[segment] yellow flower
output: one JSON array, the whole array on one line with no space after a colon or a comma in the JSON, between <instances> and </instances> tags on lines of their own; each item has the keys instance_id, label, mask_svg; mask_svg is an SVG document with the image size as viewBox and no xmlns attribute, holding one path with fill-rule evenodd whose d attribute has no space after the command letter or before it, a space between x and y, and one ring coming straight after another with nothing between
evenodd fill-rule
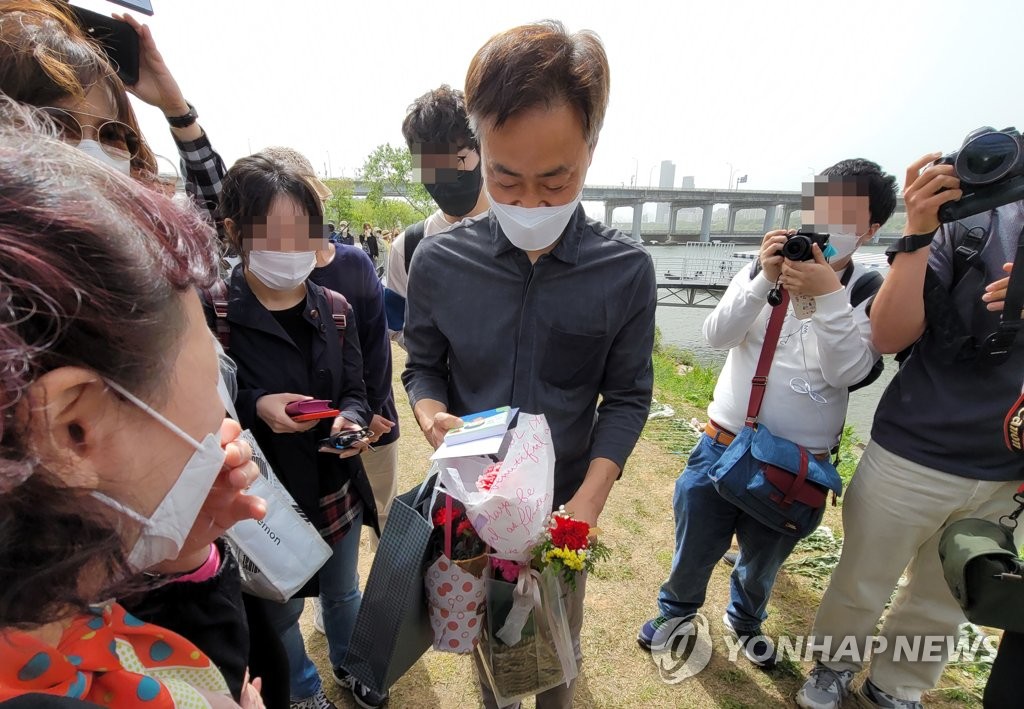
<instances>
[{"instance_id":1,"label":"yellow flower","mask_svg":"<svg viewBox=\"0 0 1024 709\"><path fill-rule=\"evenodd\" d=\"M569 569L578 572L583 570L584 566L584 558L582 553L564 547L562 548L555 548L548 551L545 558L550 563L556 560L561 561L564 566Z\"/></svg>"}]
</instances>

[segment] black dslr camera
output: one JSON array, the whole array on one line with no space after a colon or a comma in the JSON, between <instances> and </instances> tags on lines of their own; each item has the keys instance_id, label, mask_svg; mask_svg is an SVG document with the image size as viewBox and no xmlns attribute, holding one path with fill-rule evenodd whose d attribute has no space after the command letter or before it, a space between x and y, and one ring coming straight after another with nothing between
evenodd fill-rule
<instances>
[{"instance_id":1,"label":"black dslr camera","mask_svg":"<svg viewBox=\"0 0 1024 709\"><path fill-rule=\"evenodd\" d=\"M1024 142L1020 133L1012 127L997 131L990 127L982 127L968 134L959 150L940 158L935 164L951 164L959 180L963 195L959 200L943 204L939 210L940 222L950 222L995 208L1024 198Z\"/></svg>"},{"instance_id":2,"label":"black dslr camera","mask_svg":"<svg viewBox=\"0 0 1024 709\"><path fill-rule=\"evenodd\" d=\"M814 259L812 245L817 244L822 251L826 249L829 239L829 234L822 234L807 230L800 230L795 234L787 236L787 241L782 245L780 252L785 258L794 261L808 261Z\"/></svg>"}]
</instances>

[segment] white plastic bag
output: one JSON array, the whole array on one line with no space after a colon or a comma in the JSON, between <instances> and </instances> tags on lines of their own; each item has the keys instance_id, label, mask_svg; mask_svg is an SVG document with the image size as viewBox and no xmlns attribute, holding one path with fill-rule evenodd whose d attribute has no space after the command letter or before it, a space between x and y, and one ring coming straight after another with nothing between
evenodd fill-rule
<instances>
[{"instance_id":1,"label":"white plastic bag","mask_svg":"<svg viewBox=\"0 0 1024 709\"><path fill-rule=\"evenodd\" d=\"M309 581L332 555L331 549L275 476L250 431L246 430L239 436L253 447L253 457L262 475L249 487L249 494L263 498L267 504L267 515L260 521L249 519L236 524L225 533L238 559L241 572L243 590L251 595L280 602L287 601Z\"/></svg>"}]
</instances>

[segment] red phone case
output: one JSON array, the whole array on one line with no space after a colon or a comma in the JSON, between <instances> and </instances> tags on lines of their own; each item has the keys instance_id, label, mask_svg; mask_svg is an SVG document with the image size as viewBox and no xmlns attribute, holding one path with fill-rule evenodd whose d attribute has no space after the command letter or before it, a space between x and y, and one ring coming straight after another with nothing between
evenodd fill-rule
<instances>
[{"instance_id":1,"label":"red phone case","mask_svg":"<svg viewBox=\"0 0 1024 709\"><path fill-rule=\"evenodd\" d=\"M307 400L292 402L286 406L285 411L288 416L297 422L302 422L327 418L333 418L339 415L340 411L332 407L330 402L326 400Z\"/></svg>"}]
</instances>

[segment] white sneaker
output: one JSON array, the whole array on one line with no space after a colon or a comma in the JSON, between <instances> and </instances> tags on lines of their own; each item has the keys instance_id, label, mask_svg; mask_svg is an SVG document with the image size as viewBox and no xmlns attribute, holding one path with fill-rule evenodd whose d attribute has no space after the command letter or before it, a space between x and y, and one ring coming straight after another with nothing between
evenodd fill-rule
<instances>
[{"instance_id":1,"label":"white sneaker","mask_svg":"<svg viewBox=\"0 0 1024 709\"><path fill-rule=\"evenodd\" d=\"M854 677L853 672L847 670L841 671L834 671L820 663L816 663L808 679L796 696L796 704L804 709L838 709L843 701L850 693L850 686Z\"/></svg>"},{"instance_id":2,"label":"white sneaker","mask_svg":"<svg viewBox=\"0 0 1024 709\"><path fill-rule=\"evenodd\" d=\"M313 597L314 615L313 625L316 631L321 634L325 634L325 629L323 615L323 610L319 598Z\"/></svg>"}]
</instances>

